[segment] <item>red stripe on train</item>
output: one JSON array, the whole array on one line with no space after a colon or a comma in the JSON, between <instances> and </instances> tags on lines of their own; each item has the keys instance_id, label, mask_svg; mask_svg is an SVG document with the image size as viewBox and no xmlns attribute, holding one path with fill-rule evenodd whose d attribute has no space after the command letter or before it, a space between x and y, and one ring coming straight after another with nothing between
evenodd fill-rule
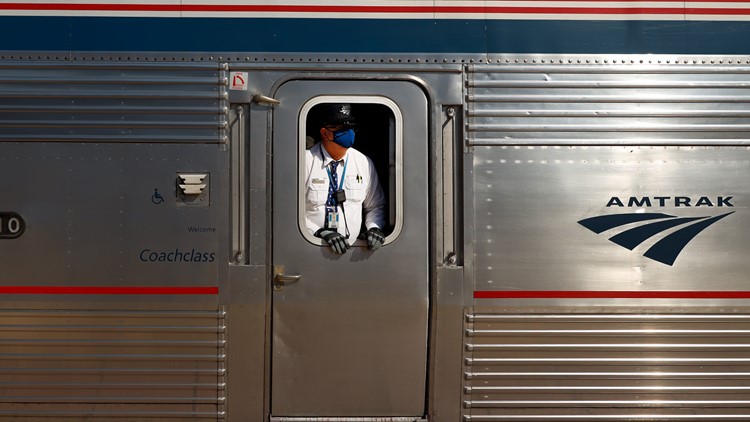
<instances>
[{"instance_id":1,"label":"red stripe on train","mask_svg":"<svg viewBox=\"0 0 750 422\"><path fill-rule=\"evenodd\" d=\"M210 286L188 287L154 286L115 286L111 287L99 286L0 286L0 294L39 295L218 295L218 287Z\"/></svg>"},{"instance_id":2,"label":"red stripe on train","mask_svg":"<svg viewBox=\"0 0 750 422\"><path fill-rule=\"evenodd\" d=\"M556 299L560 298L569 299L750 299L750 291L474 291L474 299Z\"/></svg>"},{"instance_id":3,"label":"red stripe on train","mask_svg":"<svg viewBox=\"0 0 750 422\"><path fill-rule=\"evenodd\" d=\"M395 14L414 13L467 14L568 14L591 15L677 15L681 14L694 15L750 15L750 9L738 8L702 8L690 7L686 8L674 7L660 8L638 7L480 7L454 6L387 6L291 5L182 5L150 4L85 4L63 3L0 3L0 10L56 11L127 12L233 12L241 13L258 12L304 13L388 13ZM745 0L730 0L726 3L750 3ZM583 0L592 3L596 2L607 3L600 0ZM665 0L668 2L681 3L677 0ZM706 2L718 2L718 0L709 0Z\"/></svg>"}]
</instances>

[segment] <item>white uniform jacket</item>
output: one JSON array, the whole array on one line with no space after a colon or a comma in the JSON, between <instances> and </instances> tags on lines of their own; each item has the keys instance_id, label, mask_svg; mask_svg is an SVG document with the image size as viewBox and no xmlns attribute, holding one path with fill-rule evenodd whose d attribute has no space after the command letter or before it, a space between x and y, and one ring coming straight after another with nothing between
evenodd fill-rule
<instances>
[{"instance_id":1,"label":"white uniform jacket","mask_svg":"<svg viewBox=\"0 0 750 422\"><path fill-rule=\"evenodd\" d=\"M343 205L345 211L346 225L350 233L348 240L349 244L353 244L359 234L363 219L365 224L365 230L374 227L382 229L385 223L385 197L379 182L373 162L366 156L353 148L349 148L341 163L337 167L337 171L339 182L344 171L344 164L348 161L343 188L346 194L346 200ZM306 188L305 207L305 216L308 231L311 235L324 226L326 215L326 203L328 198L329 178L326 168L333 160L320 142L305 152L305 184ZM339 225L338 232L346 236L344 217L339 204Z\"/></svg>"}]
</instances>

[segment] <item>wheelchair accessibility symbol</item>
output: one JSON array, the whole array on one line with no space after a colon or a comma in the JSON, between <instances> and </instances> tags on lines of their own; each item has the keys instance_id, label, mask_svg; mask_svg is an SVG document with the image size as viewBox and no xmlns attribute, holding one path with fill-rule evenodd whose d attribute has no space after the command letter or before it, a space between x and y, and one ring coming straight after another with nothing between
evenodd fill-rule
<instances>
[{"instance_id":1,"label":"wheelchair accessibility symbol","mask_svg":"<svg viewBox=\"0 0 750 422\"><path fill-rule=\"evenodd\" d=\"M154 193L151 198L152 203L155 204L160 204L164 202L164 198L162 196L158 191L158 189L156 189L155 188Z\"/></svg>"}]
</instances>

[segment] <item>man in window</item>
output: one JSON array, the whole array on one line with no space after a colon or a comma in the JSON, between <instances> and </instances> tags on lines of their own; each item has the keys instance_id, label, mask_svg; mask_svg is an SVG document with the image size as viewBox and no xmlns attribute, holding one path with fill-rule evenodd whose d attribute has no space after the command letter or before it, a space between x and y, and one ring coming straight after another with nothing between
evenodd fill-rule
<instances>
[{"instance_id":1,"label":"man in window","mask_svg":"<svg viewBox=\"0 0 750 422\"><path fill-rule=\"evenodd\" d=\"M362 238L366 239L369 249L374 251L383 245L384 237L382 230L385 223L384 207L385 199L373 162L366 156L352 147L355 136L354 127L356 123L349 104L324 104L322 112L322 126L320 130L321 142L306 151L306 169L305 178L306 194L305 215L307 227L310 233L323 239L335 253L344 254L354 242L363 228Z\"/></svg>"}]
</instances>

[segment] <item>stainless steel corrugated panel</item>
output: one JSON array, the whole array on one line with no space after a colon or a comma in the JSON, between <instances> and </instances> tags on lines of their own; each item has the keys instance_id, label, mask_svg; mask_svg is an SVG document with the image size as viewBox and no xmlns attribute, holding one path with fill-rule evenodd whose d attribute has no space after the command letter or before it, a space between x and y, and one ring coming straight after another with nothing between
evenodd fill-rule
<instances>
[{"instance_id":1,"label":"stainless steel corrugated panel","mask_svg":"<svg viewBox=\"0 0 750 422\"><path fill-rule=\"evenodd\" d=\"M226 141L228 97L226 67L215 63L141 63L1 62L0 67L0 141L93 142L132 142L217 143Z\"/></svg>"},{"instance_id":2,"label":"stainless steel corrugated panel","mask_svg":"<svg viewBox=\"0 0 750 422\"><path fill-rule=\"evenodd\" d=\"M467 128L469 145L534 144L746 144L750 138L750 67L734 66L677 65L635 65L541 65L471 66L468 73Z\"/></svg>"},{"instance_id":3,"label":"stainless steel corrugated panel","mask_svg":"<svg viewBox=\"0 0 750 422\"><path fill-rule=\"evenodd\" d=\"M750 421L750 315L529 315L475 314L467 315L464 400L466 421L547 421L570 420L601 421L708 421L727 420Z\"/></svg>"},{"instance_id":4,"label":"stainless steel corrugated panel","mask_svg":"<svg viewBox=\"0 0 750 422\"><path fill-rule=\"evenodd\" d=\"M56 420L66 419L107 420L116 416L118 420L223 420L225 391L224 370L224 312L211 311L0 311L0 418L19 417Z\"/></svg>"}]
</instances>

